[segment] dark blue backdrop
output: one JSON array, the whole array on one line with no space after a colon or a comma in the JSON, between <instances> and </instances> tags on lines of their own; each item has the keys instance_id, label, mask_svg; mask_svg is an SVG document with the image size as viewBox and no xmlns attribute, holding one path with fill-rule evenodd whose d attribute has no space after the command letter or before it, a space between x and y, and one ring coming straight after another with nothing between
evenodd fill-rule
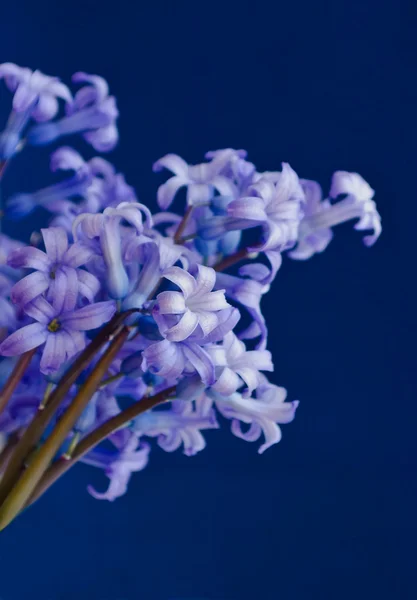
<instances>
[{"instance_id":1,"label":"dark blue backdrop","mask_svg":"<svg viewBox=\"0 0 417 600\"><path fill-rule=\"evenodd\" d=\"M138 190L141 200L153 204L157 181L150 168L153 161L171 150L196 163L206 150L231 146L247 148L260 170L276 168L286 159L305 178L316 178L326 187L334 169L358 170L375 188L385 230L377 246L368 251L350 225L340 228L328 251L305 263L286 261L264 306L276 365L275 382L288 388L290 397L302 400L295 423L285 427L283 441L260 458L255 446L233 438L227 430L208 433L208 449L193 459L154 451L149 468L132 479L129 494L114 504L96 502L85 493L87 483L105 484L94 470L80 465L0 537L0 599L5 600L164 600L177 599L244 600L415 599L417 467L416 428L417 409L416 360L415 232L417 219L416 6L412 0L257 1L245 2L104 2L81 0L51 3L18 0L0 8L1 58L67 78L78 69L105 75L119 100L121 145L110 157ZM34 153L11 166L4 185L26 191L48 181L46 153Z\"/></svg>"}]
</instances>

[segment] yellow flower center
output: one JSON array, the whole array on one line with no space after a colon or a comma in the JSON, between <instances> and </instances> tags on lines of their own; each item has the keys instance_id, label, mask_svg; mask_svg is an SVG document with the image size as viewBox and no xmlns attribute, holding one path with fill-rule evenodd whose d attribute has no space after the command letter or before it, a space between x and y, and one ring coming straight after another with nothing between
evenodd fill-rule
<instances>
[{"instance_id":1,"label":"yellow flower center","mask_svg":"<svg viewBox=\"0 0 417 600\"><path fill-rule=\"evenodd\" d=\"M61 326L60 322L56 319L53 319L49 324L47 328L50 332L55 332L59 330Z\"/></svg>"}]
</instances>

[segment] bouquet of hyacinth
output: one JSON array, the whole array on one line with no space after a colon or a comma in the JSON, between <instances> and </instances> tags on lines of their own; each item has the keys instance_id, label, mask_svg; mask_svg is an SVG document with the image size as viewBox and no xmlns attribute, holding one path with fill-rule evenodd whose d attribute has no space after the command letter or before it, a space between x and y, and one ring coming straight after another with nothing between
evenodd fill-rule
<instances>
[{"instance_id":1,"label":"bouquet of hyacinth","mask_svg":"<svg viewBox=\"0 0 417 600\"><path fill-rule=\"evenodd\" d=\"M191 166L176 154L168 154L154 164L154 171L166 170L173 174L156 191L160 211L153 215L147 206L138 202L135 191L107 160L97 156L86 160L70 146L55 147L50 158L50 171L69 171L69 176L37 191L16 194L7 200L2 210L6 223L24 219L42 207L50 220L42 230L33 233L28 245L0 234L0 375L2 388L0 394L0 529L6 526L79 460L102 470L109 480L108 491L88 490L97 499L113 500L125 493L132 473L146 467L153 443L168 452L181 448L190 457L205 447L204 430L218 428L218 414L230 420L232 434L250 442L261 440L260 454L282 438L279 425L293 420L298 401L286 402L286 390L269 381L264 372L273 372L272 358L267 348L268 328L259 306L280 268L284 252L292 259L307 259L329 246L334 225L354 219L356 229L370 231L363 240L368 247L377 240L382 228L371 188L359 174L340 171L333 175L329 196L324 199L318 182L300 179L289 164L283 163L280 171L258 172L243 150L226 149L208 152L204 163ZM0 65L0 75L13 96L11 112L0 136L0 175L7 173L7 165L27 147L51 144L79 135L97 152L109 152L118 142L116 102L103 78L78 72L71 78L79 89L74 93L57 78L8 63ZM169 211L174 201L184 209L179 213Z\"/></svg>"}]
</instances>

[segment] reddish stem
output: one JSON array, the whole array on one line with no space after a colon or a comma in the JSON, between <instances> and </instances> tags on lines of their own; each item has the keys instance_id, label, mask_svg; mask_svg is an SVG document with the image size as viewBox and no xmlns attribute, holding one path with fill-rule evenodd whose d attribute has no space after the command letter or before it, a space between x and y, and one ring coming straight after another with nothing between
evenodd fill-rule
<instances>
[{"instance_id":1,"label":"reddish stem","mask_svg":"<svg viewBox=\"0 0 417 600\"><path fill-rule=\"evenodd\" d=\"M193 209L193 206L188 206L184 215L178 226L178 227L174 235L174 241L176 244L181 243L182 237Z\"/></svg>"},{"instance_id":2,"label":"reddish stem","mask_svg":"<svg viewBox=\"0 0 417 600\"><path fill-rule=\"evenodd\" d=\"M15 365L12 372L7 380L0 393L0 414L3 412L13 393L19 383L31 361L33 356L37 349L36 347L20 356Z\"/></svg>"},{"instance_id":3,"label":"reddish stem","mask_svg":"<svg viewBox=\"0 0 417 600\"><path fill-rule=\"evenodd\" d=\"M175 390L175 385L153 396L147 397L134 404L105 422L99 427L83 438L76 447L70 459L61 458L52 464L40 480L26 506L29 506L45 493L58 479L74 465L87 453L110 435L128 423L137 416L159 404L164 403Z\"/></svg>"}]
</instances>

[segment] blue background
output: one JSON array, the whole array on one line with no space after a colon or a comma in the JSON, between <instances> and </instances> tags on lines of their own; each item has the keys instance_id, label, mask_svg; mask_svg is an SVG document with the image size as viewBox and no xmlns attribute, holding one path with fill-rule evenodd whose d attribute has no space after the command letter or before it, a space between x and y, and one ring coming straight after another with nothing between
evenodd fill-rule
<instances>
[{"instance_id":1,"label":"blue background","mask_svg":"<svg viewBox=\"0 0 417 600\"><path fill-rule=\"evenodd\" d=\"M170 150L193 162L199 162L206 150L227 147L245 148L260 170L277 169L282 160L288 161L302 177L318 179L326 188L335 169L359 171L374 187L385 230L376 246L368 250L350 224L340 227L327 252L304 263L286 261L263 307L271 330L270 345L276 364L275 382L288 388L290 398L302 400L295 422L283 428L283 441L260 457L255 446L232 437L227 429L207 433L208 449L193 458L153 451L149 468L133 477L128 495L113 504L94 501L84 489L89 482L104 486L104 476L83 465L74 470L41 501L0 536L0 599L5 600L272 600L415 599L417 457L416 314L415 275L417 128L416 3L390 0L203 2L101 2L85 0L52 3L20 1L3 5L0 12L1 58L68 79L74 71L96 72L107 77L120 105L121 144L110 157L138 191L141 200L153 206L158 181L151 171L152 162ZM30 191L48 182L47 150L16 158L4 181L10 190Z\"/></svg>"}]
</instances>

